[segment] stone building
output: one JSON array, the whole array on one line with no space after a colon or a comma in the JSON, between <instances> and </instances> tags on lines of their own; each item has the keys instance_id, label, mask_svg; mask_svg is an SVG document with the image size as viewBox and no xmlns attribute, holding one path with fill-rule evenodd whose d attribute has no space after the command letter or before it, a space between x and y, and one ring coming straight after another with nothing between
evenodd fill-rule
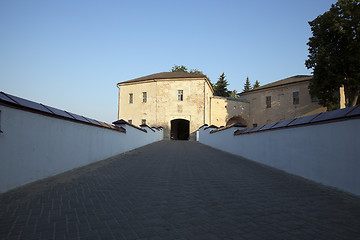
<instances>
[{"instance_id":1,"label":"stone building","mask_svg":"<svg viewBox=\"0 0 360 240\"><path fill-rule=\"evenodd\" d=\"M318 113L325 112L326 108L319 105L317 98L311 98L308 88L309 82L312 78L312 76L302 75L298 75L268 84L247 92L244 92L239 95L249 101L249 118L246 119L249 127L264 125L264 124L301 117Z\"/></svg>"},{"instance_id":2,"label":"stone building","mask_svg":"<svg viewBox=\"0 0 360 240\"><path fill-rule=\"evenodd\" d=\"M214 91L209 80L204 76L181 72L162 72L118 83L119 93L118 118L135 125L146 124L150 126L163 126L165 139L184 139L195 138L195 131L204 124L220 126L227 126L239 122L250 127L314 114L326 111L326 108L319 105L316 98L311 98L308 89L309 81L313 76L294 76L262 86L250 91L239 94L239 98L226 98L213 95Z\"/></svg>"},{"instance_id":3,"label":"stone building","mask_svg":"<svg viewBox=\"0 0 360 240\"><path fill-rule=\"evenodd\" d=\"M244 117L248 119L248 102L243 99L233 99L213 96L213 89L210 82L205 76L192 74L183 72L162 72L118 83L119 93L118 119L122 119L134 125L146 124L150 126L162 126L164 129L164 139L182 139L195 138L195 132L201 125L212 123L218 126L225 125L230 122L234 122L242 120L245 123Z\"/></svg>"}]
</instances>

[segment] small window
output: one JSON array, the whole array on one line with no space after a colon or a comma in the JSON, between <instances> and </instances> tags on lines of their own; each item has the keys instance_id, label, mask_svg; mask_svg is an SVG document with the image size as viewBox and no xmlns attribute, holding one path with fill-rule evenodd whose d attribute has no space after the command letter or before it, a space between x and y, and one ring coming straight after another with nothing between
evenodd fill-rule
<instances>
[{"instance_id":1,"label":"small window","mask_svg":"<svg viewBox=\"0 0 360 240\"><path fill-rule=\"evenodd\" d=\"M178 90L178 101L183 101L183 90Z\"/></svg>"},{"instance_id":2,"label":"small window","mask_svg":"<svg viewBox=\"0 0 360 240\"><path fill-rule=\"evenodd\" d=\"M133 102L133 93L129 93L129 103L132 104Z\"/></svg>"},{"instance_id":3,"label":"small window","mask_svg":"<svg viewBox=\"0 0 360 240\"><path fill-rule=\"evenodd\" d=\"M128 120L128 123L132 124L132 120Z\"/></svg>"},{"instance_id":4,"label":"small window","mask_svg":"<svg viewBox=\"0 0 360 240\"><path fill-rule=\"evenodd\" d=\"M266 96L266 108L271 108L271 96Z\"/></svg>"},{"instance_id":5,"label":"small window","mask_svg":"<svg viewBox=\"0 0 360 240\"><path fill-rule=\"evenodd\" d=\"M146 103L147 101L147 92L143 92L143 103Z\"/></svg>"},{"instance_id":6,"label":"small window","mask_svg":"<svg viewBox=\"0 0 360 240\"><path fill-rule=\"evenodd\" d=\"M146 119L142 119L142 124L146 124Z\"/></svg>"},{"instance_id":7,"label":"small window","mask_svg":"<svg viewBox=\"0 0 360 240\"><path fill-rule=\"evenodd\" d=\"M299 92L297 91L298 92L293 92L293 104L295 105L299 104Z\"/></svg>"},{"instance_id":8,"label":"small window","mask_svg":"<svg viewBox=\"0 0 360 240\"><path fill-rule=\"evenodd\" d=\"M255 123L254 122L253 127L257 127L258 125L259 124Z\"/></svg>"}]
</instances>

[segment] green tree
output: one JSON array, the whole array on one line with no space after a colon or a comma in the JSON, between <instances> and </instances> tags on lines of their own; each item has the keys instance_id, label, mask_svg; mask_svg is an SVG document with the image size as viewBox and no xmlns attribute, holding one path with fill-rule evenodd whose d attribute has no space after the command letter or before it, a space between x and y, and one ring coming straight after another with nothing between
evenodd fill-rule
<instances>
[{"instance_id":1,"label":"green tree","mask_svg":"<svg viewBox=\"0 0 360 240\"><path fill-rule=\"evenodd\" d=\"M174 65L171 70L171 72L188 72L187 66L186 68L184 65L182 65L178 66L180 65Z\"/></svg>"},{"instance_id":2,"label":"green tree","mask_svg":"<svg viewBox=\"0 0 360 240\"><path fill-rule=\"evenodd\" d=\"M237 96L238 92L235 90L229 92L229 97L234 98L239 98L238 94Z\"/></svg>"},{"instance_id":3,"label":"green tree","mask_svg":"<svg viewBox=\"0 0 360 240\"><path fill-rule=\"evenodd\" d=\"M172 67L171 72L185 72L198 75L202 75L206 76L203 72L197 69L192 69L188 70L188 68L186 66L182 65L174 65L174 67Z\"/></svg>"},{"instance_id":4,"label":"green tree","mask_svg":"<svg viewBox=\"0 0 360 240\"><path fill-rule=\"evenodd\" d=\"M227 88L228 84L229 85L226 79L226 77L224 73L222 73L218 79L214 86L214 95L217 96L229 97L230 94L228 89Z\"/></svg>"},{"instance_id":5,"label":"green tree","mask_svg":"<svg viewBox=\"0 0 360 240\"><path fill-rule=\"evenodd\" d=\"M257 80L256 80L252 88L253 89L260 87L260 82Z\"/></svg>"},{"instance_id":6,"label":"green tree","mask_svg":"<svg viewBox=\"0 0 360 240\"><path fill-rule=\"evenodd\" d=\"M246 92L251 90L251 84L249 80L249 76L248 78L247 76L246 81L244 85L243 92Z\"/></svg>"},{"instance_id":7,"label":"green tree","mask_svg":"<svg viewBox=\"0 0 360 240\"><path fill-rule=\"evenodd\" d=\"M330 110L336 108L339 102L338 95L339 88L344 86L346 102L346 106L354 106L359 102L360 78L360 0L339 0L336 4L331 6L330 10L319 16L309 23L313 35L307 44L309 47L309 53L308 58L305 63L306 68L313 70L313 77L309 85L309 90L312 97L317 97L320 104L326 107Z\"/></svg>"},{"instance_id":8,"label":"green tree","mask_svg":"<svg viewBox=\"0 0 360 240\"><path fill-rule=\"evenodd\" d=\"M189 72L189 73L198 75L202 75L206 76L203 72L197 69L191 69Z\"/></svg>"},{"instance_id":9,"label":"green tree","mask_svg":"<svg viewBox=\"0 0 360 240\"><path fill-rule=\"evenodd\" d=\"M214 87L214 85L211 81L209 77L201 71L197 69L192 69L188 70L188 68L186 66L182 65L174 65L170 71L173 72L185 72L193 74L205 76L209 81L212 86Z\"/></svg>"}]
</instances>

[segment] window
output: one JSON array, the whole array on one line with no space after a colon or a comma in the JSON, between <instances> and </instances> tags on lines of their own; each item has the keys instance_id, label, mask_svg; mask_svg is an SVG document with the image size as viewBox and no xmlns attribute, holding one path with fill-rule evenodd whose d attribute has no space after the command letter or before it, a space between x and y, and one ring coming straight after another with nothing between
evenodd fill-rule
<instances>
[{"instance_id":1,"label":"window","mask_svg":"<svg viewBox=\"0 0 360 240\"><path fill-rule=\"evenodd\" d=\"M132 104L133 102L133 93L129 93L129 103Z\"/></svg>"},{"instance_id":2,"label":"window","mask_svg":"<svg viewBox=\"0 0 360 240\"><path fill-rule=\"evenodd\" d=\"M146 124L146 119L142 119L142 124Z\"/></svg>"},{"instance_id":3,"label":"window","mask_svg":"<svg viewBox=\"0 0 360 240\"><path fill-rule=\"evenodd\" d=\"M183 101L183 90L178 90L178 101Z\"/></svg>"},{"instance_id":4,"label":"window","mask_svg":"<svg viewBox=\"0 0 360 240\"><path fill-rule=\"evenodd\" d=\"M299 104L299 92L297 91L298 92L293 92L293 104L295 105Z\"/></svg>"},{"instance_id":5,"label":"window","mask_svg":"<svg viewBox=\"0 0 360 240\"><path fill-rule=\"evenodd\" d=\"M128 120L128 123L132 124L132 120Z\"/></svg>"},{"instance_id":6,"label":"window","mask_svg":"<svg viewBox=\"0 0 360 240\"><path fill-rule=\"evenodd\" d=\"M253 127L257 127L258 126L256 122L255 124L254 122Z\"/></svg>"},{"instance_id":7,"label":"window","mask_svg":"<svg viewBox=\"0 0 360 240\"><path fill-rule=\"evenodd\" d=\"M147 92L143 92L142 95L143 93L143 103L146 103L147 101Z\"/></svg>"},{"instance_id":8,"label":"window","mask_svg":"<svg viewBox=\"0 0 360 240\"><path fill-rule=\"evenodd\" d=\"M271 96L266 96L266 108L271 108Z\"/></svg>"}]
</instances>

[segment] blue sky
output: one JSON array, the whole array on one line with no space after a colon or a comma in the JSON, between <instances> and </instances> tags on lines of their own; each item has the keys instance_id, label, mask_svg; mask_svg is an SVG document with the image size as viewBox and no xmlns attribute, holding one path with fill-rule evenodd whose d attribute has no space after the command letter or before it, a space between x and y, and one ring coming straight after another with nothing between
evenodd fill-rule
<instances>
[{"instance_id":1,"label":"blue sky","mask_svg":"<svg viewBox=\"0 0 360 240\"><path fill-rule=\"evenodd\" d=\"M262 85L294 75L312 73L303 66L309 52L306 44L311 34L308 22L328 10L335 0L306 0L210 1L170 1L134 1L48 0L44 1L36 0L1 0L0 8L0 90L11 94L99 120L111 122L117 119L117 92L116 83L159 72L168 71L175 65L184 65L191 69L197 68L207 74L212 82L216 82L218 77L224 72L230 85L228 89L241 91L247 76L253 84L257 79Z\"/></svg>"}]
</instances>

